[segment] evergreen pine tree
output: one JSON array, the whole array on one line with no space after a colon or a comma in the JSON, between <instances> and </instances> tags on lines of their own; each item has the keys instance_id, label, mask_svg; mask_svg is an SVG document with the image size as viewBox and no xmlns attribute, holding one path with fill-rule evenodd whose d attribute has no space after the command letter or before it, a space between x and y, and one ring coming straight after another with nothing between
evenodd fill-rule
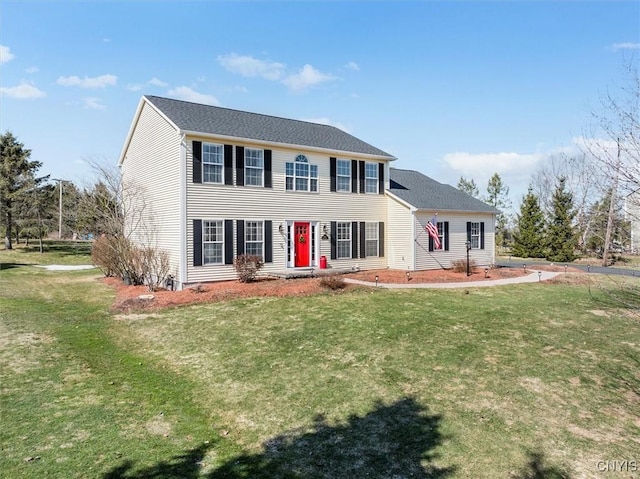
<instances>
[{"instance_id":1,"label":"evergreen pine tree","mask_svg":"<svg viewBox=\"0 0 640 479\"><path fill-rule=\"evenodd\" d=\"M480 199L480 193L477 185L474 179L467 179L461 176L456 187L460 190L475 198Z\"/></svg>"},{"instance_id":2,"label":"evergreen pine tree","mask_svg":"<svg viewBox=\"0 0 640 479\"><path fill-rule=\"evenodd\" d=\"M512 246L512 255L525 258L530 257L538 258L544 257L545 249L545 233L544 229L545 225L544 215L540 207L538 198L533 192L530 186L527 195L524 197L517 220L517 230L514 234L514 242Z\"/></svg>"},{"instance_id":3,"label":"evergreen pine tree","mask_svg":"<svg viewBox=\"0 0 640 479\"><path fill-rule=\"evenodd\" d=\"M572 224L575 213L573 209L573 195L565 189L565 178L560 177L552 198L552 210L547 232L547 241L548 249L546 259L550 261L559 262L569 262L575 259L576 240Z\"/></svg>"}]
</instances>

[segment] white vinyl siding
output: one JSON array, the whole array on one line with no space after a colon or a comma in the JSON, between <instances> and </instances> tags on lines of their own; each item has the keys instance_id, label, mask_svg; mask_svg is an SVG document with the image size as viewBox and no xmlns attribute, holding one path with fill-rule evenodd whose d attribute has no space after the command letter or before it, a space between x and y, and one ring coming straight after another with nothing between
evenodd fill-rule
<instances>
[{"instance_id":1,"label":"white vinyl siding","mask_svg":"<svg viewBox=\"0 0 640 479\"><path fill-rule=\"evenodd\" d=\"M237 255L237 221L272 221L272 242L273 262L265 264L260 273L266 274L284 271L293 260L293 256L287 263L287 256L290 252L287 243L287 227L297 221L307 221L318 226L317 235L310 241L317 241L317 245L312 251L313 266L317 267L321 256L326 256L329 268L341 268L357 266L363 269L378 269L387 267L387 242L385 242L385 257L372 257L352 259L350 251L348 258L331 260L331 236L321 239L323 231L330 232L331 221L355 222L386 222L387 202L385 195L360 195L330 194L330 154L302 150L298 148L274 148L270 146L272 150L272 188L242 187L224 187L217 185L187 182L187 224L191 224L194 219L209 219L224 218L233 219L233 255ZM301 153L306 156L310 165L318 165L318 193L306 194L286 190L286 164ZM188 283L225 280L235 280L237 275L231 264L193 267L193 243L192 228L187 228ZM192 153L188 149L186 162L188 179L192 176ZM229 142L193 136L187 138L186 143L194 141L208 141L218 143ZM233 145L251 148L256 144L239 142Z\"/></svg>"},{"instance_id":2,"label":"white vinyl siding","mask_svg":"<svg viewBox=\"0 0 640 479\"><path fill-rule=\"evenodd\" d=\"M202 178L204 183L215 183L219 184L224 183L224 146L220 144L204 143L202 145Z\"/></svg>"},{"instance_id":3,"label":"white vinyl siding","mask_svg":"<svg viewBox=\"0 0 640 479\"><path fill-rule=\"evenodd\" d=\"M245 148L244 152L245 156L244 170L245 172L245 185L250 186L263 186L264 182L264 151L261 149L249 148Z\"/></svg>"},{"instance_id":4,"label":"white vinyl siding","mask_svg":"<svg viewBox=\"0 0 640 479\"><path fill-rule=\"evenodd\" d=\"M181 151L180 138L171 124L146 103L143 103L140 114L123 159L121 170L123 180L128 186L128 191L136 192L128 199L136 203L127 208L134 214L128 216L129 221L126 226L131 239L137 244L155 247L168 253L171 265L169 273L178 279L180 275L181 231L180 196L180 159Z\"/></svg>"},{"instance_id":5,"label":"white vinyl siding","mask_svg":"<svg viewBox=\"0 0 640 479\"><path fill-rule=\"evenodd\" d=\"M336 164L337 166L336 178L337 182L337 186L336 188L338 192L351 192L351 161L338 159Z\"/></svg>"}]
</instances>

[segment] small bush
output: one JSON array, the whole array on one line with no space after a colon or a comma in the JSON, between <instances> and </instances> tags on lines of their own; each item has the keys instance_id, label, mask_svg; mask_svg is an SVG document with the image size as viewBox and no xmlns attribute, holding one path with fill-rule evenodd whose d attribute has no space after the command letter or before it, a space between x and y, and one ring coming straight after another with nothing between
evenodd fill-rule
<instances>
[{"instance_id":1,"label":"small bush","mask_svg":"<svg viewBox=\"0 0 640 479\"><path fill-rule=\"evenodd\" d=\"M452 262L452 268L454 272L459 273L467 273L467 263L466 259L459 259L461 260L456 260ZM477 266L476 261L470 258L469 263L469 269L471 273L475 273Z\"/></svg>"},{"instance_id":2,"label":"small bush","mask_svg":"<svg viewBox=\"0 0 640 479\"><path fill-rule=\"evenodd\" d=\"M325 288L333 290L337 290L342 289L346 286L343 276L335 274L330 275L322 276L320 280L320 285Z\"/></svg>"},{"instance_id":3,"label":"small bush","mask_svg":"<svg viewBox=\"0 0 640 479\"><path fill-rule=\"evenodd\" d=\"M254 255L243 254L235 257L233 264L240 282L247 283L254 281L259 270L263 267L264 263L260 256Z\"/></svg>"}]
</instances>

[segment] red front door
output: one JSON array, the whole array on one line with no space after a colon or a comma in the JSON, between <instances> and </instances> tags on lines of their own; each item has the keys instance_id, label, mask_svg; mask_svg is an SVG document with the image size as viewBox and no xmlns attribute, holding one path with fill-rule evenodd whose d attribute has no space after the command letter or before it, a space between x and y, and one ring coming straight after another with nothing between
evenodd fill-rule
<instances>
[{"instance_id":1,"label":"red front door","mask_svg":"<svg viewBox=\"0 0 640 479\"><path fill-rule=\"evenodd\" d=\"M310 223L296 223L294 225L294 245L295 267L306 267L310 266Z\"/></svg>"}]
</instances>

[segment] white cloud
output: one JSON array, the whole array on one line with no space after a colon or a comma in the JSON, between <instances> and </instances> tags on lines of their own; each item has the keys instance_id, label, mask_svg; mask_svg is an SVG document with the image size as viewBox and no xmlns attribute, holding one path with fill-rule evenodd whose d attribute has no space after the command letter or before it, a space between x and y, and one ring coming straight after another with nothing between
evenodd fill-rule
<instances>
[{"instance_id":1,"label":"white cloud","mask_svg":"<svg viewBox=\"0 0 640 479\"><path fill-rule=\"evenodd\" d=\"M98 98L92 97L84 97L83 100L84 108L88 109L101 110L105 110L106 108L102 102L102 100Z\"/></svg>"},{"instance_id":2,"label":"white cloud","mask_svg":"<svg viewBox=\"0 0 640 479\"><path fill-rule=\"evenodd\" d=\"M346 69L354 71L360 71L360 67L356 62L350 61L345 66Z\"/></svg>"},{"instance_id":3,"label":"white cloud","mask_svg":"<svg viewBox=\"0 0 640 479\"><path fill-rule=\"evenodd\" d=\"M614 51L631 49L632 50L640 49L640 43L627 42L623 42L621 43L613 43L612 47Z\"/></svg>"},{"instance_id":4,"label":"white cloud","mask_svg":"<svg viewBox=\"0 0 640 479\"><path fill-rule=\"evenodd\" d=\"M169 84L163 81L162 81L155 77L154 77L146 83L148 83L150 85L161 87L165 87Z\"/></svg>"},{"instance_id":5,"label":"white cloud","mask_svg":"<svg viewBox=\"0 0 640 479\"><path fill-rule=\"evenodd\" d=\"M39 68L35 66L31 66L33 67L30 67L25 70L27 72L25 73L33 74L39 72Z\"/></svg>"},{"instance_id":6,"label":"white cloud","mask_svg":"<svg viewBox=\"0 0 640 479\"><path fill-rule=\"evenodd\" d=\"M143 90L144 86L141 84L131 84L127 85L126 89L130 91L137 92Z\"/></svg>"},{"instance_id":7,"label":"white cloud","mask_svg":"<svg viewBox=\"0 0 640 479\"><path fill-rule=\"evenodd\" d=\"M302 91L325 82L332 81L337 78L332 75L323 73L306 63L297 74L290 75L281 81L291 90L298 92Z\"/></svg>"},{"instance_id":8,"label":"white cloud","mask_svg":"<svg viewBox=\"0 0 640 479\"><path fill-rule=\"evenodd\" d=\"M17 99L34 99L41 98L46 96L45 92L39 89L32 84L23 82L19 85L14 87L0 87L0 95L6 96Z\"/></svg>"},{"instance_id":9,"label":"white cloud","mask_svg":"<svg viewBox=\"0 0 640 479\"><path fill-rule=\"evenodd\" d=\"M77 76L64 77L62 76L58 78L57 83L63 86L77 86L83 88L103 88L107 86L114 86L117 82L117 77L113 75L107 74L92 78L85 76L84 78L80 78Z\"/></svg>"},{"instance_id":10,"label":"white cloud","mask_svg":"<svg viewBox=\"0 0 640 479\"><path fill-rule=\"evenodd\" d=\"M0 64L3 64L15 58L15 55L12 54L9 47L2 45L0 45Z\"/></svg>"},{"instance_id":11,"label":"white cloud","mask_svg":"<svg viewBox=\"0 0 640 479\"><path fill-rule=\"evenodd\" d=\"M350 130L344 125L338 122L334 122L328 118L324 117L319 117L317 118L312 118L300 119L303 121L325 125L332 126L337 128L350 134Z\"/></svg>"},{"instance_id":12,"label":"white cloud","mask_svg":"<svg viewBox=\"0 0 640 479\"><path fill-rule=\"evenodd\" d=\"M235 53L217 56L217 59L221 66L233 73L236 73L246 77L259 77L273 81L279 80L282 76L284 71L285 65L277 62L264 61L248 56L239 55Z\"/></svg>"},{"instance_id":13,"label":"white cloud","mask_svg":"<svg viewBox=\"0 0 640 479\"><path fill-rule=\"evenodd\" d=\"M447 154L442 158L446 165L465 176L476 178L487 178L495 172L503 174L518 172L525 170L530 171L545 157L541 154L524 154L512 152L488 153L475 154L464 152L456 152Z\"/></svg>"},{"instance_id":14,"label":"white cloud","mask_svg":"<svg viewBox=\"0 0 640 479\"><path fill-rule=\"evenodd\" d=\"M168 94L178 99L192 102L205 104L217 106L221 103L217 100L214 96L197 92L191 88L186 86L179 86L179 87L169 90Z\"/></svg>"}]
</instances>

